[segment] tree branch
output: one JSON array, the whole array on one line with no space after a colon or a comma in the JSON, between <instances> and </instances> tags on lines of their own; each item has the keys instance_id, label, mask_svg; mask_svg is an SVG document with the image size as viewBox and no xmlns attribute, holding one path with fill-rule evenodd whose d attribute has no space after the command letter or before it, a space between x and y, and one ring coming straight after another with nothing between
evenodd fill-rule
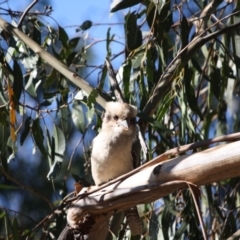
<instances>
[{"instance_id":1,"label":"tree branch","mask_svg":"<svg viewBox=\"0 0 240 240\"><path fill-rule=\"evenodd\" d=\"M34 0L26 9L23 13L20 19L18 24L18 28L20 28L25 17L29 11L38 1L39 0Z\"/></svg>"},{"instance_id":2,"label":"tree branch","mask_svg":"<svg viewBox=\"0 0 240 240\"><path fill-rule=\"evenodd\" d=\"M156 164L161 163L188 151L196 149L202 147L206 147L212 144L215 144L221 142L236 141L240 140L240 133L233 133L235 134L231 134L224 136L217 137L215 138L193 143L175 148L169 150L153 159L130 172L110 181L106 183L95 189L91 189L90 191L82 193L83 194L78 194L78 196L71 198L66 201L67 204L74 201L75 200L86 197L113 184L123 180L143 170Z\"/></svg>"},{"instance_id":3,"label":"tree branch","mask_svg":"<svg viewBox=\"0 0 240 240\"><path fill-rule=\"evenodd\" d=\"M105 61L107 68L109 76L109 80L113 91L118 102L122 103L126 102L123 96L118 83L112 66L108 58L106 58Z\"/></svg>"},{"instance_id":4,"label":"tree branch","mask_svg":"<svg viewBox=\"0 0 240 240\"><path fill-rule=\"evenodd\" d=\"M166 161L163 163L157 163L127 178L114 183L102 189L72 203L68 213L68 222L72 228L77 228L79 221L86 213L90 213L96 216L114 211L119 212L139 204L144 204L154 201L175 191L187 187L187 183L189 182L198 186L239 176L240 161L240 149L239 147L240 141L215 147L196 154L182 156ZM89 189L83 189L83 192L89 191Z\"/></svg>"},{"instance_id":5,"label":"tree branch","mask_svg":"<svg viewBox=\"0 0 240 240\"><path fill-rule=\"evenodd\" d=\"M13 26L1 18L0 19L0 27L7 32L11 34L16 36L22 41L37 54L49 64L58 71L62 74L74 84L82 89L88 94L92 93L93 88L90 84L83 79L74 72L70 70L69 69L68 67L61 62L55 58L49 53L47 52L40 46L34 41L22 32L17 28ZM106 101L103 97L98 94L96 100L101 106L105 108L105 105Z\"/></svg>"}]
</instances>

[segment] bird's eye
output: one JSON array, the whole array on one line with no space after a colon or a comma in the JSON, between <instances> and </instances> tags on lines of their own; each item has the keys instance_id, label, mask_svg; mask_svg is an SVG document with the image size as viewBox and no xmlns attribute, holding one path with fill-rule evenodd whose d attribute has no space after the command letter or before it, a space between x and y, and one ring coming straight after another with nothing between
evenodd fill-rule
<instances>
[{"instance_id":1,"label":"bird's eye","mask_svg":"<svg viewBox=\"0 0 240 240\"><path fill-rule=\"evenodd\" d=\"M119 118L116 114L115 116L114 114L113 119L117 121Z\"/></svg>"}]
</instances>

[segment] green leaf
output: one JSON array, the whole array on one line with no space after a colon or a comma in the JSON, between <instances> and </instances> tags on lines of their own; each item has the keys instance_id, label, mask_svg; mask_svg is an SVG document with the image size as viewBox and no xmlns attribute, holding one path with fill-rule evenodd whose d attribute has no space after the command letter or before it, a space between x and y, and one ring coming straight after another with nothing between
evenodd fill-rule
<instances>
[{"instance_id":1,"label":"green leaf","mask_svg":"<svg viewBox=\"0 0 240 240\"><path fill-rule=\"evenodd\" d=\"M210 79L211 83L210 88L210 92L214 94L217 99L220 100L221 98L221 92L220 79L222 78L220 69L215 66L214 67L213 65L212 70L210 74Z\"/></svg>"},{"instance_id":2,"label":"green leaf","mask_svg":"<svg viewBox=\"0 0 240 240\"><path fill-rule=\"evenodd\" d=\"M125 16L126 21L125 25L126 43L128 51L131 51L141 46L142 44L142 35L141 31L137 25L137 17L135 13L136 12L133 12Z\"/></svg>"},{"instance_id":3,"label":"green leaf","mask_svg":"<svg viewBox=\"0 0 240 240\"><path fill-rule=\"evenodd\" d=\"M61 168L65 150L66 146L66 142L65 137L62 130L58 127L55 124L54 126L52 136L51 138L48 131L48 144L49 152L51 152L51 159L49 159L50 166L50 170L47 176L48 179L50 180L55 178L59 175ZM52 161L54 161L54 163L52 166Z\"/></svg>"},{"instance_id":4,"label":"green leaf","mask_svg":"<svg viewBox=\"0 0 240 240\"><path fill-rule=\"evenodd\" d=\"M19 187L9 185L1 184L0 185L0 189L5 190L19 190Z\"/></svg>"},{"instance_id":5,"label":"green leaf","mask_svg":"<svg viewBox=\"0 0 240 240\"><path fill-rule=\"evenodd\" d=\"M81 38L80 37L77 37L70 39L68 43L68 46L72 48L74 48L78 45L79 41Z\"/></svg>"},{"instance_id":6,"label":"green leaf","mask_svg":"<svg viewBox=\"0 0 240 240\"><path fill-rule=\"evenodd\" d=\"M30 125L32 121L31 117L28 117L25 121L24 129L22 133L21 132L20 142L21 146L22 146L26 138L27 137L30 130Z\"/></svg>"},{"instance_id":7,"label":"green leaf","mask_svg":"<svg viewBox=\"0 0 240 240\"><path fill-rule=\"evenodd\" d=\"M89 125L92 121L95 114L95 110L93 106L92 108L88 108L87 115L88 124L86 125Z\"/></svg>"},{"instance_id":8,"label":"green leaf","mask_svg":"<svg viewBox=\"0 0 240 240\"><path fill-rule=\"evenodd\" d=\"M41 45L41 33L39 29L36 24L35 22L35 25L32 29L32 39L37 43L40 45Z\"/></svg>"},{"instance_id":9,"label":"green leaf","mask_svg":"<svg viewBox=\"0 0 240 240\"><path fill-rule=\"evenodd\" d=\"M139 86L140 91L141 95L141 106L145 105L149 98L148 92L145 81L144 70L143 68L140 68L139 72L138 70L137 79L136 78L137 82L137 83ZM149 81L148 82L149 84Z\"/></svg>"},{"instance_id":10,"label":"green leaf","mask_svg":"<svg viewBox=\"0 0 240 240\"><path fill-rule=\"evenodd\" d=\"M8 112L6 108L7 107L1 107L0 110L0 125L6 126L8 122Z\"/></svg>"},{"instance_id":11,"label":"green leaf","mask_svg":"<svg viewBox=\"0 0 240 240\"><path fill-rule=\"evenodd\" d=\"M89 95L87 100L87 104L90 109L92 106L93 105L95 105L97 96L98 96L98 93L96 89L93 89Z\"/></svg>"},{"instance_id":12,"label":"green leaf","mask_svg":"<svg viewBox=\"0 0 240 240\"><path fill-rule=\"evenodd\" d=\"M49 173L48 171L47 179L50 180L54 179L55 178L58 176L61 170L62 162L55 161L53 165L51 167Z\"/></svg>"},{"instance_id":13,"label":"green leaf","mask_svg":"<svg viewBox=\"0 0 240 240\"><path fill-rule=\"evenodd\" d=\"M162 42L165 37L165 33L169 32L169 30L171 27L173 23L172 18L171 1L167 1L164 5L160 4L154 5L154 3L150 3L147 10L147 21L149 28L151 28L155 37L156 37ZM157 9L157 14L156 12Z\"/></svg>"},{"instance_id":14,"label":"green leaf","mask_svg":"<svg viewBox=\"0 0 240 240\"><path fill-rule=\"evenodd\" d=\"M54 140L55 145L54 160L60 162L64 161L63 160L65 150L66 146L66 142L65 137L62 130L58 127L59 126L54 125L53 132L53 137L55 141Z\"/></svg>"},{"instance_id":15,"label":"green leaf","mask_svg":"<svg viewBox=\"0 0 240 240\"><path fill-rule=\"evenodd\" d=\"M72 119L68 116L70 116L70 111L68 106L66 107L60 108L60 111L58 111L58 116L60 119L60 124L61 128L64 133L64 134L66 137L66 139L69 135L72 127ZM62 100L61 102L60 100L59 105L63 104Z\"/></svg>"},{"instance_id":16,"label":"green leaf","mask_svg":"<svg viewBox=\"0 0 240 240\"><path fill-rule=\"evenodd\" d=\"M40 125L40 122L38 117L37 119L33 121L32 128L32 132L34 140L41 153L42 153L44 157L48 157L46 156L48 155L44 145L44 137L42 129Z\"/></svg>"},{"instance_id":17,"label":"green leaf","mask_svg":"<svg viewBox=\"0 0 240 240\"><path fill-rule=\"evenodd\" d=\"M7 161L7 163L10 163L10 161L15 160L15 153L17 152L17 148L15 143L11 137L10 135L7 140L7 143L8 149L11 149L11 154L9 154Z\"/></svg>"},{"instance_id":18,"label":"green leaf","mask_svg":"<svg viewBox=\"0 0 240 240\"><path fill-rule=\"evenodd\" d=\"M19 240L20 239L19 232L19 227L18 222L16 217L14 217L13 220L12 224L12 228L13 240Z\"/></svg>"},{"instance_id":19,"label":"green leaf","mask_svg":"<svg viewBox=\"0 0 240 240\"><path fill-rule=\"evenodd\" d=\"M172 216L170 212L169 212L167 207L165 207L162 214L161 225L162 223L162 230L164 238L164 240L169 240L168 231L171 226L171 220Z\"/></svg>"},{"instance_id":20,"label":"green leaf","mask_svg":"<svg viewBox=\"0 0 240 240\"><path fill-rule=\"evenodd\" d=\"M175 234L174 238L172 239L176 240L180 239L180 238L185 231L188 225L188 224L185 220L181 222L181 226L180 227Z\"/></svg>"},{"instance_id":21,"label":"green leaf","mask_svg":"<svg viewBox=\"0 0 240 240\"><path fill-rule=\"evenodd\" d=\"M118 3L112 7L111 8L110 12L115 12L119 10L131 7L142 2L142 0L124 0L120 2L116 2Z\"/></svg>"},{"instance_id":22,"label":"green leaf","mask_svg":"<svg viewBox=\"0 0 240 240\"><path fill-rule=\"evenodd\" d=\"M25 78L25 84L26 82L25 87L25 89L29 95L31 95L33 97L37 97L37 95L36 91L34 87L33 81L34 79L32 75L30 74L31 75L26 75Z\"/></svg>"},{"instance_id":23,"label":"green leaf","mask_svg":"<svg viewBox=\"0 0 240 240\"><path fill-rule=\"evenodd\" d=\"M12 61L14 56L16 55L14 54L18 51L16 51L16 47L9 47L7 51L6 58L6 60L8 63Z\"/></svg>"},{"instance_id":24,"label":"green leaf","mask_svg":"<svg viewBox=\"0 0 240 240\"><path fill-rule=\"evenodd\" d=\"M50 99L54 97L57 97L55 96L61 92L59 91L56 91L52 92L44 92L43 95L44 99Z\"/></svg>"},{"instance_id":25,"label":"green leaf","mask_svg":"<svg viewBox=\"0 0 240 240\"><path fill-rule=\"evenodd\" d=\"M86 116L85 118L85 113L86 109L84 109L82 103L80 101L76 101L73 103L72 110L72 119L74 124L78 130L82 133L84 133L86 129L87 123Z\"/></svg>"},{"instance_id":26,"label":"green leaf","mask_svg":"<svg viewBox=\"0 0 240 240\"><path fill-rule=\"evenodd\" d=\"M107 72L107 67L105 64L104 67L103 67L100 79L98 86L98 88L102 90L104 86L104 83L106 79L108 71Z\"/></svg>"},{"instance_id":27,"label":"green leaf","mask_svg":"<svg viewBox=\"0 0 240 240\"><path fill-rule=\"evenodd\" d=\"M62 87L60 91L61 96L62 94L63 100L65 98L66 101L69 91L69 88L67 87Z\"/></svg>"},{"instance_id":28,"label":"green leaf","mask_svg":"<svg viewBox=\"0 0 240 240\"><path fill-rule=\"evenodd\" d=\"M68 36L64 29L60 26L58 26L59 32L59 39L62 43L64 47L68 48L68 39L69 41Z\"/></svg>"},{"instance_id":29,"label":"green leaf","mask_svg":"<svg viewBox=\"0 0 240 240\"><path fill-rule=\"evenodd\" d=\"M189 33L190 29L189 30L188 22L185 16L183 14L182 17L180 24L181 26L181 36L182 44L181 49L185 48L187 46L188 42ZM181 54L181 58L182 58L184 62L185 60L186 51L185 51Z\"/></svg>"},{"instance_id":30,"label":"green leaf","mask_svg":"<svg viewBox=\"0 0 240 240\"><path fill-rule=\"evenodd\" d=\"M110 36L112 36L110 34L111 28L108 28L107 32L106 43L107 55L108 57L111 56L111 51L110 46L111 40Z\"/></svg>"},{"instance_id":31,"label":"green leaf","mask_svg":"<svg viewBox=\"0 0 240 240\"><path fill-rule=\"evenodd\" d=\"M136 51L134 55L131 60L132 68L134 69L138 69L141 65L142 61L145 51L144 49L139 49L141 50Z\"/></svg>"},{"instance_id":32,"label":"green leaf","mask_svg":"<svg viewBox=\"0 0 240 240\"><path fill-rule=\"evenodd\" d=\"M23 89L23 80L22 71L20 67L17 62L17 61L14 60L13 65L13 72L14 80L13 85L14 99L16 102L17 104L19 100Z\"/></svg>"},{"instance_id":33,"label":"green leaf","mask_svg":"<svg viewBox=\"0 0 240 240\"><path fill-rule=\"evenodd\" d=\"M53 68L50 73L47 77L45 81L44 82L43 86L45 89L53 85L59 77L59 73Z\"/></svg>"},{"instance_id":34,"label":"green leaf","mask_svg":"<svg viewBox=\"0 0 240 240\"><path fill-rule=\"evenodd\" d=\"M186 64L185 68L184 81L185 85L186 95L189 106L193 112L194 112L199 116L201 120L203 120L203 116L198 106L198 102L196 97L195 96L195 92L193 86L192 87L191 83L193 76L193 72L191 68L189 68Z\"/></svg>"},{"instance_id":35,"label":"green leaf","mask_svg":"<svg viewBox=\"0 0 240 240\"><path fill-rule=\"evenodd\" d=\"M128 102L130 90L129 91L130 84L131 70L132 66L131 65L131 61L126 60L128 61L122 65L123 71L123 87L124 95L127 101Z\"/></svg>"},{"instance_id":36,"label":"green leaf","mask_svg":"<svg viewBox=\"0 0 240 240\"><path fill-rule=\"evenodd\" d=\"M161 122L164 119L165 113L166 115L168 111L171 104L172 104L174 97L174 95L170 92L167 94L166 94L158 110L157 115L157 121Z\"/></svg>"},{"instance_id":37,"label":"green leaf","mask_svg":"<svg viewBox=\"0 0 240 240\"><path fill-rule=\"evenodd\" d=\"M4 211L5 215L4 213L4 226L5 224L4 228L5 227L4 231L5 229L5 235L7 236L7 240L10 234L10 232L11 222L8 214L7 211Z\"/></svg>"},{"instance_id":38,"label":"green leaf","mask_svg":"<svg viewBox=\"0 0 240 240\"><path fill-rule=\"evenodd\" d=\"M71 52L68 56L66 60L67 67L68 66L70 66L74 61L77 55L77 52Z\"/></svg>"},{"instance_id":39,"label":"green leaf","mask_svg":"<svg viewBox=\"0 0 240 240\"><path fill-rule=\"evenodd\" d=\"M0 124L0 150L1 148L0 157L0 164L7 173L8 171L8 161L7 163L8 155L8 149L7 142L10 134L9 131L10 131L8 126L1 126Z\"/></svg>"},{"instance_id":40,"label":"green leaf","mask_svg":"<svg viewBox=\"0 0 240 240\"><path fill-rule=\"evenodd\" d=\"M151 240L158 240L158 234L159 228L158 215L154 212L156 211L152 211L152 212L149 224L149 236Z\"/></svg>"}]
</instances>

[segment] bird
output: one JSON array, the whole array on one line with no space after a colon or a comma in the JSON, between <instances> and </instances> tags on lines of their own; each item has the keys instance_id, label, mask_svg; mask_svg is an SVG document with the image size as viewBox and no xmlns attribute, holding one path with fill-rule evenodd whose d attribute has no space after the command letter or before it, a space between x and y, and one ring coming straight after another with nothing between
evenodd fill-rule
<instances>
[{"instance_id":1,"label":"bird","mask_svg":"<svg viewBox=\"0 0 240 240\"><path fill-rule=\"evenodd\" d=\"M91 158L91 170L93 179L96 185L99 186L132 170L133 170L133 166L132 149L133 143L137 135L136 118L138 111L136 107L127 103L113 102L107 102L105 108L105 113L103 114L102 127L100 132L93 140ZM125 211L125 215L129 226L133 235L141 235L142 231L142 224L136 207L134 207Z\"/></svg>"}]
</instances>

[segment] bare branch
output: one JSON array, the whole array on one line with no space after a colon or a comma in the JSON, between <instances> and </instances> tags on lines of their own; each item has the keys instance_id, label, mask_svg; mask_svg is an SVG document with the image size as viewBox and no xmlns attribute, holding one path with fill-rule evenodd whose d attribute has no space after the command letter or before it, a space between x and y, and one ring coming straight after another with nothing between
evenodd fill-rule
<instances>
[{"instance_id":1,"label":"bare branch","mask_svg":"<svg viewBox=\"0 0 240 240\"><path fill-rule=\"evenodd\" d=\"M25 17L29 11L38 1L39 0L34 0L26 9L23 13L20 19L17 27L20 28Z\"/></svg>"},{"instance_id":2,"label":"bare branch","mask_svg":"<svg viewBox=\"0 0 240 240\"><path fill-rule=\"evenodd\" d=\"M119 86L116 78L115 75L113 68L108 58L105 59L105 60L109 75L109 80L114 93L116 98L118 102L122 103L126 102L123 96Z\"/></svg>"}]
</instances>

